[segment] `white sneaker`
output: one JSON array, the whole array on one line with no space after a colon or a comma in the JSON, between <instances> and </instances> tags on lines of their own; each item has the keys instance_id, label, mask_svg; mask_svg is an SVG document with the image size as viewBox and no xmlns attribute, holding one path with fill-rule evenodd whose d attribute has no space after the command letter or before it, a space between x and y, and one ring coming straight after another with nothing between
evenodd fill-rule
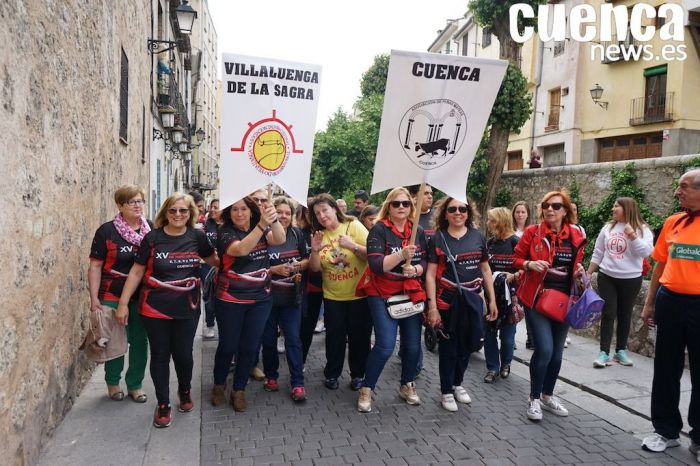
<instances>
[{"instance_id":1,"label":"white sneaker","mask_svg":"<svg viewBox=\"0 0 700 466\"><path fill-rule=\"evenodd\" d=\"M209 327L205 326L203 330L203 338L206 339L211 339L215 338L216 334L215 327Z\"/></svg>"},{"instance_id":2,"label":"white sneaker","mask_svg":"<svg viewBox=\"0 0 700 466\"><path fill-rule=\"evenodd\" d=\"M416 387L414 382L409 382L401 386L399 392L400 397L405 400L407 404L412 405L418 405L422 402L416 392Z\"/></svg>"},{"instance_id":3,"label":"white sneaker","mask_svg":"<svg viewBox=\"0 0 700 466\"><path fill-rule=\"evenodd\" d=\"M528 419L535 421L541 420L543 416L540 401L539 399L532 399L534 400L529 400L528 404L527 415Z\"/></svg>"},{"instance_id":4,"label":"white sneaker","mask_svg":"<svg viewBox=\"0 0 700 466\"><path fill-rule=\"evenodd\" d=\"M461 386L454 386L456 387L453 387L455 400L457 401L466 404L470 404L472 400L466 390Z\"/></svg>"},{"instance_id":5,"label":"white sneaker","mask_svg":"<svg viewBox=\"0 0 700 466\"><path fill-rule=\"evenodd\" d=\"M667 448L676 447L680 445L679 438L671 439L667 439L659 434L655 433L643 439L642 448L645 450L655 452L664 452Z\"/></svg>"},{"instance_id":6,"label":"white sneaker","mask_svg":"<svg viewBox=\"0 0 700 466\"><path fill-rule=\"evenodd\" d=\"M564 348L568 348L569 344L571 344L571 340L570 337L566 337L564 345Z\"/></svg>"},{"instance_id":7,"label":"white sneaker","mask_svg":"<svg viewBox=\"0 0 700 466\"><path fill-rule=\"evenodd\" d=\"M371 408L372 400L371 398L372 392L371 388L365 387L359 388L359 395L357 405L358 412L367 413L371 412Z\"/></svg>"},{"instance_id":8,"label":"white sneaker","mask_svg":"<svg viewBox=\"0 0 700 466\"><path fill-rule=\"evenodd\" d=\"M441 406L446 410L450 412L454 412L458 411L458 407L454 395L450 394L443 394L441 398Z\"/></svg>"},{"instance_id":9,"label":"white sneaker","mask_svg":"<svg viewBox=\"0 0 700 466\"><path fill-rule=\"evenodd\" d=\"M277 340L277 350L280 354L285 352L285 339L283 335L280 335Z\"/></svg>"},{"instance_id":10,"label":"white sneaker","mask_svg":"<svg viewBox=\"0 0 700 466\"><path fill-rule=\"evenodd\" d=\"M315 333L321 333L325 331L325 327L324 322L323 320L319 320L318 319L317 324L314 330Z\"/></svg>"},{"instance_id":11,"label":"white sneaker","mask_svg":"<svg viewBox=\"0 0 700 466\"><path fill-rule=\"evenodd\" d=\"M541 408L550 412L558 416L564 417L568 416L569 412L558 399L551 395L546 401L543 397L540 401Z\"/></svg>"}]
</instances>

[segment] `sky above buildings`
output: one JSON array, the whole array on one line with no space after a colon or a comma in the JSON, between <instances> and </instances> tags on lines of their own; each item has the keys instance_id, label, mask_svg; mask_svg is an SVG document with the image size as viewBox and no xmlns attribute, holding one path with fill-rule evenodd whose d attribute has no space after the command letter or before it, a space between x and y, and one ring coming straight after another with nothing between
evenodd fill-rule
<instances>
[{"instance_id":1,"label":"sky above buildings","mask_svg":"<svg viewBox=\"0 0 700 466\"><path fill-rule=\"evenodd\" d=\"M396 50L425 51L437 36L437 30L445 28L446 20L463 16L466 10L467 0L354 0L342 2L330 0L267 0L263 1L209 0L209 7L219 39L219 61L222 53L234 53L322 65L321 93L316 128L325 129L328 120L339 106L348 113L359 95L361 75L370 67L376 55ZM218 76L222 76L220 62Z\"/></svg>"}]
</instances>

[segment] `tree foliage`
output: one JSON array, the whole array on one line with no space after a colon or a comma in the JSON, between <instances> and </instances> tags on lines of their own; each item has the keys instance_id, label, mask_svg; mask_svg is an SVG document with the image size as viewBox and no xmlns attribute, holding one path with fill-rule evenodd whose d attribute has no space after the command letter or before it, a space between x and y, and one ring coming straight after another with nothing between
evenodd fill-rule
<instances>
[{"instance_id":1,"label":"tree foliage","mask_svg":"<svg viewBox=\"0 0 700 466\"><path fill-rule=\"evenodd\" d=\"M375 57L373 65L363 74L361 85L361 96L354 106L356 116L348 115L340 109L331 118L325 131L318 132L315 140L310 187L312 193L328 192L337 197L343 197L349 202L353 200L354 190L363 189L368 191L371 185L372 175L380 125L388 70L389 55L380 55ZM382 195L370 196L370 202L377 203L384 199Z\"/></svg>"},{"instance_id":2,"label":"tree foliage","mask_svg":"<svg viewBox=\"0 0 700 466\"><path fill-rule=\"evenodd\" d=\"M528 3L535 9L547 0L514 1L510 0L474 0L468 5L477 23L490 29L499 40L500 46L499 58L510 61L489 120L489 138L485 153L488 163L488 173L486 179L486 190L481 205L482 216L485 216L487 210L495 201L507 155L508 140L510 132L519 132L532 113L532 96L528 93L526 80L519 68L519 46L510 35L509 8L516 3ZM521 31L527 25L534 25L536 19L519 18L518 26Z\"/></svg>"}]
</instances>

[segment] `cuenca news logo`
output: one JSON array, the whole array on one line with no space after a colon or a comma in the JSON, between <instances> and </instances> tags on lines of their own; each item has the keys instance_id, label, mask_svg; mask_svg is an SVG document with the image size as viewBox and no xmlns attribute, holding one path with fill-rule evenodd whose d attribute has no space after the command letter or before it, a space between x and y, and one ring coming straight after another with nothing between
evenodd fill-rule
<instances>
[{"instance_id":1,"label":"cuenca news logo","mask_svg":"<svg viewBox=\"0 0 700 466\"><path fill-rule=\"evenodd\" d=\"M686 47L684 40L684 21L685 13L682 6L675 4L663 4L657 8L645 3L636 3L629 12L626 5L601 4L599 11L590 5L577 5L571 8L567 18L566 6L562 4L539 5L537 15L537 29L541 41L563 41L569 38L579 42L590 42L590 60L615 61L619 60L632 61L682 61L687 58ZM517 43L524 43L532 37L535 29L529 25L521 31L517 30L518 20L522 18L535 18L535 11L530 4L516 3L509 8L510 32L511 36ZM650 42L657 34L663 44L658 50ZM662 25L657 29L656 24Z\"/></svg>"}]
</instances>

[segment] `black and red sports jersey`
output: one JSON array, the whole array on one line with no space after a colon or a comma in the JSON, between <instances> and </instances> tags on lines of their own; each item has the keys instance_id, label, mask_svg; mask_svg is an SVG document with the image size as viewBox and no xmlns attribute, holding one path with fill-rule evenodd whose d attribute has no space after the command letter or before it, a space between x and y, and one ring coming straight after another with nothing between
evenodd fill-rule
<instances>
[{"instance_id":1,"label":"black and red sports jersey","mask_svg":"<svg viewBox=\"0 0 700 466\"><path fill-rule=\"evenodd\" d=\"M258 242L248 255L236 257L226 254L226 251L233 242L243 240L256 226L252 227L250 231L242 231L230 226L223 226L218 229L217 248L221 262L217 281L216 296L220 300L239 303L252 303L261 301L269 298L271 277L269 271L270 263L266 235L267 229Z\"/></svg>"},{"instance_id":2,"label":"black and red sports jersey","mask_svg":"<svg viewBox=\"0 0 700 466\"><path fill-rule=\"evenodd\" d=\"M433 220L433 210L427 211L429 212L421 213L419 219L419 225L423 228L425 237L428 243L433 236L435 231L432 224Z\"/></svg>"},{"instance_id":3,"label":"black and red sports jersey","mask_svg":"<svg viewBox=\"0 0 700 466\"><path fill-rule=\"evenodd\" d=\"M286 236L286 242L281 245L269 245L268 252L271 266L295 262L299 262L309 256L307 245L303 232L297 227L291 226L287 229ZM280 302L284 302L285 298L290 299L294 299L287 296L290 293L294 294L295 290L294 284L287 277L276 275L272 275L272 283L271 292L275 301ZM274 282L282 280L285 284Z\"/></svg>"},{"instance_id":4,"label":"black and red sports jersey","mask_svg":"<svg viewBox=\"0 0 700 466\"><path fill-rule=\"evenodd\" d=\"M212 248L216 248L217 240L218 228L219 226L213 218L208 218L204 226L204 230L208 241Z\"/></svg>"},{"instance_id":5,"label":"black and red sports jersey","mask_svg":"<svg viewBox=\"0 0 700 466\"><path fill-rule=\"evenodd\" d=\"M569 272L573 269L573 263L574 259L572 243L569 238L561 239L554 245L554 254L552 266L545 276L543 284L544 288L554 288L567 294L571 293L570 286L571 281Z\"/></svg>"},{"instance_id":6,"label":"black and red sports jersey","mask_svg":"<svg viewBox=\"0 0 700 466\"><path fill-rule=\"evenodd\" d=\"M135 262L146 266L140 297L140 313L151 318L178 319L197 318L200 313L201 284L200 279L200 258L210 257L215 251L208 243L204 232L200 229L188 228L183 235L175 236L169 235L160 227L148 233L143 240Z\"/></svg>"},{"instance_id":7,"label":"black and red sports jersey","mask_svg":"<svg viewBox=\"0 0 700 466\"><path fill-rule=\"evenodd\" d=\"M368 261L373 262L372 257L381 256L382 262L384 257L399 251L410 242L401 238L396 234L386 225L379 220L371 229L367 238L367 251ZM427 253L428 245L422 228L419 224L416 237L416 251L411 261L411 265L418 265L427 259ZM406 261L402 261L389 272L403 276L403 271L402 267Z\"/></svg>"},{"instance_id":8,"label":"black and red sports jersey","mask_svg":"<svg viewBox=\"0 0 700 466\"><path fill-rule=\"evenodd\" d=\"M91 247L90 258L103 261L98 298L104 301L118 302L127 277L139 248L122 238L114 225L113 221L109 221L100 226L95 233Z\"/></svg>"},{"instance_id":9,"label":"black and red sports jersey","mask_svg":"<svg viewBox=\"0 0 700 466\"><path fill-rule=\"evenodd\" d=\"M488 250L485 238L479 230L471 228L462 238L457 239L445 232L436 232L428 245L428 262L437 264L436 285L437 309L444 310L449 309L449 304L452 300L453 291L446 287L441 279L444 278L450 281L463 283L472 281L478 278L483 278L480 264L488 260ZM447 261L444 239L454 259L458 275L458 280L455 279L452 267Z\"/></svg>"},{"instance_id":10,"label":"black and red sports jersey","mask_svg":"<svg viewBox=\"0 0 700 466\"><path fill-rule=\"evenodd\" d=\"M316 272L312 271L308 268L306 277L306 291L312 293L322 293L322 279L323 275L321 271ZM311 228L303 230L304 238L306 243L307 249L307 256L309 256L311 252Z\"/></svg>"},{"instance_id":11,"label":"black and red sports jersey","mask_svg":"<svg viewBox=\"0 0 700 466\"><path fill-rule=\"evenodd\" d=\"M514 250L520 237L514 234L510 237L502 240L494 238L491 238L487 243L489 255L489 264L492 272L501 271L499 272L515 273L516 269L512 264L514 257Z\"/></svg>"}]
</instances>

